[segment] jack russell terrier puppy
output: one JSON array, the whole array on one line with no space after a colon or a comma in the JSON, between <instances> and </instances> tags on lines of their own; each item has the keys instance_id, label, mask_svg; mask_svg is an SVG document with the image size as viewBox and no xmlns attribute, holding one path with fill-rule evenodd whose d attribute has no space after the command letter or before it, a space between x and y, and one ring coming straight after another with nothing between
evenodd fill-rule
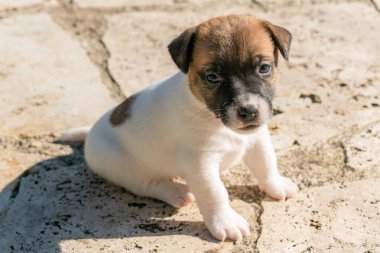
<instances>
[{"instance_id":1,"label":"jack russell terrier puppy","mask_svg":"<svg viewBox=\"0 0 380 253\"><path fill-rule=\"evenodd\" d=\"M64 134L60 139L64 141L76 141L85 140L85 159L92 171L109 181L124 188L137 195L159 199L177 208L182 207L196 200L206 225L213 236L220 240L230 239L239 240L250 234L249 225L245 219L231 208L227 191L219 174L243 160L256 178L260 189L273 198L279 200L295 196L298 191L297 186L289 179L280 175L277 168L276 158L268 130L267 124L272 114L272 101L274 97L279 52L287 61L290 47L291 35L286 29L250 16L231 15L211 19L197 26L189 28L171 42L168 48L173 60L181 71L131 96L115 108L104 114L91 129L74 129ZM176 182L174 177L183 177L188 185Z\"/></svg>"}]
</instances>

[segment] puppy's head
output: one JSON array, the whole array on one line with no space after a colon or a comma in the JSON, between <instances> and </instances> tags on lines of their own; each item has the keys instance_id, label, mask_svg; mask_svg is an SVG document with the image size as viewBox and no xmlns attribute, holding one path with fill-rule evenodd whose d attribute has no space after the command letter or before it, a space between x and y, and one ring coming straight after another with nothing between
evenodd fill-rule
<instances>
[{"instance_id":1,"label":"puppy's head","mask_svg":"<svg viewBox=\"0 0 380 253\"><path fill-rule=\"evenodd\" d=\"M193 94L201 101L228 127L239 132L247 132L265 123L270 119L272 112L272 101L274 97L275 89L274 85L277 78L278 50L287 61L290 47L291 35L286 29L273 25L268 22L249 16L231 15L233 16L218 17L207 21L195 27L189 28L169 44L169 51L175 63L184 73L188 73L190 88Z\"/></svg>"}]
</instances>

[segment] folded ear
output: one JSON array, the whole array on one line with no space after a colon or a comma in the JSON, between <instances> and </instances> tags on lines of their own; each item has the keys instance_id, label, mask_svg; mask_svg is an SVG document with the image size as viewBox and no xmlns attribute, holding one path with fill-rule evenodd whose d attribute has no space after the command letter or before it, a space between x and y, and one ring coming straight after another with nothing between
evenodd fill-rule
<instances>
[{"instance_id":1,"label":"folded ear","mask_svg":"<svg viewBox=\"0 0 380 253\"><path fill-rule=\"evenodd\" d=\"M169 44L168 48L171 56L173 60L181 71L185 73L187 73L189 68L189 64L191 60L193 46L195 38L197 27L193 27L186 30Z\"/></svg>"},{"instance_id":2,"label":"folded ear","mask_svg":"<svg viewBox=\"0 0 380 253\"><path fill-rule=\"evenodd\" d=\"M268 22L264 22L264 26L267 30L271 36L273 40L275 45L279 50L285 60L288 60L289 53L292 36L290 32L284 28L278 26L272 25L272 24Z\"/></svg>"}]
</instances>

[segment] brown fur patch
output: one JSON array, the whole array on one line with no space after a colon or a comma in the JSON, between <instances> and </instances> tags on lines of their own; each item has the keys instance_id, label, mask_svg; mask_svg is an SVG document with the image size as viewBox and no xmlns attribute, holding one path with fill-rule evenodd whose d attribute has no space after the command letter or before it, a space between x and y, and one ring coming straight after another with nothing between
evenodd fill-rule
<instances>
[{"instance_id":1,"label":"brown fur patch","mask_svg":"<svg viewBox=\"0 0 380 253\"><path fill-rule=\"evenodd\" d=\"M131 107L133 103L137 96L137 94L134 94L126 99L126 100L117 106L113 111L109 119L110 122L113 126L117 126L121 124L127 120L131 115Z\"/></svg>"},{"instance_id":2,"label":"brown fur patch","mask_svg":"<svg viewBox=\"0 0 380 253\"><path fill-rule=\"evenodd\" d=\"M278 56L277 49L266 26L267 22L261 20L254 17L248 16L230 15L232 16L226 16L214 18L199 25L196 33L196 37L192 54L192 60L190 64L188 73L190 81L190 88L193 93L201 102L212 96L212 90L208 89L204 81L199 79L198 72L203 68L209 64L215 64L216 60L234 63L237 65L243 65L249 61L254 61L255 57L258 56L267 61L273 61L277 64ZM275 68L270 81L274 85L277 75Z\"/></svg>"},{"instance_id":3,"label":"brown fur patch","mask_svg":"<svg viewBox=\"0 0 380 253\"><path fill-rule=\"evenodd\" d=\"M241 62L245 61L249 56L262 55L269 57L273 57L273 53L275 49L272 39L265 26L264 27L264 22L254 17L246 16L231 15L231 16L218 17L205 22L199 25L197 32L196 40L193 52L194 67L196 67L208 60L211 61L216 56L223 56L226 61L238 58ZM207 54L202 56L205 52Z\"/></svg>"}]
</instances>

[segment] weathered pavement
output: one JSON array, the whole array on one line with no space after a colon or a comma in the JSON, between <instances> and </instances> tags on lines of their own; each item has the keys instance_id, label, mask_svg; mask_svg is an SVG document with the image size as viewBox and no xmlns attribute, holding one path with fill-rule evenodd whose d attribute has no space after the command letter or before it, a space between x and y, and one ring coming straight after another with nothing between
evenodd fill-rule
<instances>
[{"instance_id":1,"label":"weathered pavement","mask_svg":"<svg viewBox=\"0 0 380 253\"><path fill-rule=\"evenodd\" d=\"M26 0L9 1L1 0L0 6L0 252L179 252L334 252L380 252L380 8L380 2L376 0L343 2L339 0L305 1L236 1L164 0L160 1L136 0L123 1L77 0L72 1ZM252 238L236 243L229 242L219 243L212 239L204 225L195 204L176 210L158 201L137 197L100 179L89 172L84 164L81 146L69 146L54 143L54 138L63 131L72 127L90 125L104 112L130 94L176 71L165 46L184 29L209 17L231 13L252 14L288 28L294 35L289 63L283 63L275 107L278 114L271 124L273 140L278 153L281 172L295 180L302 190L296 199L280 202L274 202L264 197L257 188L254 179L243 166L235 169L224 179L231 197L232 204L251 224Z\"/></svg>"}]
</instances>

